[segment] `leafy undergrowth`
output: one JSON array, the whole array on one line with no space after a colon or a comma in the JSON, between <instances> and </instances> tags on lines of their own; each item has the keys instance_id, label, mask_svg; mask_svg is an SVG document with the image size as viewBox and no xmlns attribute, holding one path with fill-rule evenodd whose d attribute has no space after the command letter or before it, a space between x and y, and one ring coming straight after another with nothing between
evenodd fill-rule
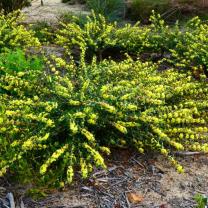
<instances>
[{"instance_id":1,"label":"leafy undergrowth","mask_svg":"<svg viewBox=\"0 0 208 208\"><path fill-rule=\"evenodd\" d=\"M166 27L160 17L152 17L152 26L142 29L138 26L118 28L116 24L108 24L104 17L93 14L82 27L75 23L64 23L57 33L56 42L66 50L63 59L52 54L51 57L31 57L20 50L15 53L11 51L3 54L5 61L0 74L0 175L2 176L8 172L19 175L26 182L31 181L31 177L37 176L39 183L60 186L73 181L74 174L78 171L84 179L91 173L94 167L106 168L103 154L110 154L110 149L114 147L121 147L134 148L143 153L150 151L157 151L166 156L181 174L184 170L173 156L173 150L208 152L207 134L208 110L208 83L206 79L206 70L201 70L201 66L206 68L207 38L205 31L206 25L201 24L197 18L191 21L192 37L188 25L185 33ZM166 57L154 62L149 61L134 60L128 56L122 61L103 60L102 53L108 47L116 47L139 56L144 51L171 53L171 59ZM187 69L192 63L194 68L199 67L196 80L190 70L180 71L178 67ZM163 61L171 63L173 68L163 71L157 71ZM80 49L79 61L74 61L72 50L77 47ZM21 58L23 62L17 62L17 67L13 68L13 55ZM15 45L20 47L25 36L18 33L23 39L18 39ZM33 31L27 31L21 26L23 32L32 35ZM12 32L16 28L11 27ZM12 45L8 49L14 49ZM28 44L27 49L32 45Z\"/></svg>"}]
</instances>

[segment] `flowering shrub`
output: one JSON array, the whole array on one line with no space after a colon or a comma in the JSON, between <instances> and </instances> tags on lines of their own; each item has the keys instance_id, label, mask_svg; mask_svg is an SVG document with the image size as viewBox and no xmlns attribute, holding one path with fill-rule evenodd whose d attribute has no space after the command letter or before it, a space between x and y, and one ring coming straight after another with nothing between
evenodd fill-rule
<instances>
[{"instance_id":1,"label":"flowering shrub","mask_svg":"<svg viewBox=\"0 0 208 208\"><path fill-rule=\"evenodd\" d=\"M103 153L110 154L110 147L117 146L135 147L138 151L143 152L148 149L156 150L167 156L180 172L184 171L171 154L171 150L194 150L208 152L208 146L206 133L208 132L207 123L208 119L207 110L207 99L208 91L207 84L202 76L202 82L194 81L192 77L172 70L157 73L157 66L147 62L134 61L129 58L123 62L103 61L98 64L95 60L89 65L82 64L78 67L72 62L67 63L61 58L52 57L52 61L47 61L51 73L41 75L34 72L34 78L29 84L27 78L29 72L9 74L0 77L0 87L6 90L13 90L15 94L5 93L0 95L1 104L0 123L0 142L1 146L0 153L0 172L2 176L8 169L12 172L23 174L23 170L38 171L46 183L53 175L59 181L72 181L75 168L79 165L83 179L93 170L94 165L105 168Z\"/></svg>"},{"instance_id":2,"label":"flowering shrub","mask_svg":"<svg viewBox=\"0 0 208 208\"><path fill-rule=\"evenodd\" d=\"M132 26L133 25L128 24L123 27L119 28L116 23L108 23L102 15L96 16L93 12L92 17L88 17L88 21L81 26L76 22L61 25L63 26L58 32L56 43L64 47L66 51L71 52L72 48L79 48L81 52L86 54L87 58L92 58L93 54L97 56L99 60L103 60L103 53L106 49L113 48L119 49L123 52L135 56L141 56L148 53L151 60L161 63L166 63L171 64L174 68L190 70L196 74L204 73L208 77L207 67L208 69L207 60L208 60L207 53L207 37L206 32L208 27L206 23L202 23L198 17L194 18L188 22L182 29L178 22L173 26L166 25L165 22L160 15L154 14L150 17L151 24L147 26L142 26L138 23ZM152 55L158 57L156 60L152 59Z\"/></svg>"},{"instance_id":3,"label":"flowering shrub","mask_svg":"<svg viewBox=\"0 0 208 208\"><path fill-rule=\"evenodd\" d=\"M78 22L74 22L66 24L64 23L62 24L62 28L58 31L56 43L62 46L66 49L66 53L71 53L71 49L78 47L81 52L81 54L86 54L90 59L94 55L98 56L101 61L102 59L102 53L104 49L115 46L117 40L113 34L116 28L116 23L108 23L105 18L101 15L96 16L94 12L92 12L92 15L87 17L87 22L82 26L80 26Z\"/></svg>"},{"instance_id":4,"label":"flowering shrub","mask_svg":"<svg viewBox=\"0 0 208 208\"><path fill-rule=\"evenodd\" d=\"M40 45L38 39L34 37L34 33L32 31L28 31L23 25L17 23L22 20L22 18L20 14L19 16L19 12L15 12L8 15L0 14L0 52L4 51L7 49L21 48L26 49L30 47L36 47Z\"/></svg>"},{"instance_id":5,"label":"flowering shrub","mask_svg":"<svg viewBox=\"0 0 208 208\"><path fill-rule=\"evenodd\" d=\"M171 27L165 24L165 22L161 17L160 15L156 14L153 11L153 14L150 18L151 25L143 26L139 22L132 26L129 24L122 28L120 28L116 31L116 35L118 40L118 45L120 45L123 49L128 51L132 53L140 54L146 52L159 53L159 54L167 52L171 49L175 48L178 41L180 41L182 34L177 23L176 24L176 25Z\"/></svg>"},{"instance_id":6,"label":"flowering shrub","mask_svg":"<svg viewBox=\"0 0 208 208\"><path fill-rule=\"evenodd\" d=\"M165 24L164 20L160 16L153 13L150 19L152 25L148 26L141 26L138 22L135 26L127 25L120 29L116 30L117 44L119 46L124 50L132 54L142 55L144 53L149 53L161 55L160 56L159 62L167 62L172 64L174 68L190 70L196 74L204 73L208 78L208 70L207 72L208 64L207 62L208 58L208 44L207 33L208 25L204 23L197 17L194 18L187 22L187 24L181 28L178 23L171 27Z\"/></svg>"},{"instance_id":7,"label":"flowering shrub","mask_svg":"<svg viewBox=\"0 0 208 208\"><path fill-rule=\"evenodd\" d=\"M194 79L191 73L182 73L178 70L171 69L159 72L158 68L161 60L157 63L134 60L128 56L122 61L102 60L102 51L107 47L119 46L129 52L140 54L145 51L155 52L158 48L159 53L171 52L171 57L168 61L175 66L182 61L174 50L190 50L180 46L180 42L189 32L182 33L177 27L174 32L164 25L164 21L152 18L157 23L145 28L127 26L122 29L118 29L115 24L108 24L103 17L94 15L83 28L75 23L64 24L57 35L57 41L65 50L67 56L59 57L52 55L47 58L43 58L45 65L45 70L39 70L35 67L42 61L32 62L33 58L26 57L20 49L11 53L3 53L0 57L1 70L0 79L0 177L9 171L28 179L35 175L44 183L55 185L61 185L72 182L75 172L79 168L82 177L86 178L96 165L105 169L104 154L109 154L112 147L125 147L134 148L142 153L149 150L159 152L167 157L173 164L179 172L184 172L183 168L174 157L174 150L182 150L208 152L208 83L203 73L198 73L198 80ZM29 36L22 35L23 39L13 35L15 46L25 41L27 48L32 44L27 37L33 38L32 33L25 31ZM73 59L72 52L73 47L78 47L80 51L79 63ZM194 37L200 31L204 35L204 29L200 26L196 26ZM183 52L185 59L195 60L195 57L188 57L188 53ZM91 60L88 64L84 61L91 51ZM13 48L13 44L7 45L3 42L4 48ZM17 65L13 64L13 56L17 56ZM206 53L199 52L199 58ZM199 44L207 39L202 37L203 41L199 40ZM5 37L10 37L8 33ZM169 40L174 40L173 44Z\"/></svg>"},{"instance_id":8,"label":"flowering shrub","mask_svg":"<svg viewBox=\"0 0 208 208\"><path fill-rule=\"evenodd\" d=\"M169 62L174 63L175 66L178 67L186 68L192 70L197 77L199 72L200 73L204 73L208 78L208 38L207 34L208 26L206 23L202 23L202 21L197 17L195 17L186 24L184 32L181 32L180 38L177 42L176 46L174 48L170 49L170 51L172 55L172 60L169 60Z\"/></svg>"}]
</instances>

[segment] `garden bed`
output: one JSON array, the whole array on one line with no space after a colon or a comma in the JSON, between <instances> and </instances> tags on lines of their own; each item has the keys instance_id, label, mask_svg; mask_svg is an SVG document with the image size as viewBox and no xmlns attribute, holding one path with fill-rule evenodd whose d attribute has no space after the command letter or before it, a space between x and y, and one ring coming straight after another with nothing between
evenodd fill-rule
<instances>
[{"instance_id":1,"label":"garden bed","mask_svg":"<svg viewBox=\"0 0 208 208\"><path fill-rule=\"evenodd\" d=\"M153 13L150 19L151 24L146 26L137 24L121 26L94 12L87 17L76 16L54 26L43 24L44 28L38 29L39 24L26 26L20 24L19 12L7 15L0 16L1 47L0 56L0 164L1 188L0 205L4 208L12 205L12 199L20 207L101 207L105 208L138 207L196 207L194 197L199 192L198 199L204 194L207 198L208 134L208 61L208 42L207 33L208 25L196 16L182 27L177 23L171 26L166 25L160 15ZM10 198L10 205L7 205L6 196Z\"/></svg>"}]
</instances>

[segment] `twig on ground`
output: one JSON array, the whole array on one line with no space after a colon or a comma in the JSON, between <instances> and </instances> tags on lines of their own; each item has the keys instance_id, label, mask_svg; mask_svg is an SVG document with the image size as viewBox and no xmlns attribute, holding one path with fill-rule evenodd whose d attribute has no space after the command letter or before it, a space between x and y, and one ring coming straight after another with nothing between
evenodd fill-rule
<instances>
[{"instance_id":1,"label":"twig on ground","mask_svg":"<svg viewBox=\"0 0 208 208\"><path fill-rule=\"evenodd\" d=\"M10 208L15 208L15 206L14 197L12 193L10 193L12 192L8 193L6 197L8 200L10 204Z\"/></svg>"},{"instance_id":2,"label":"twig on ground","mask_svg":"<svg viewBox=\"0 0 208 208\"><path fill-rule=\"evenodd\" d=\"M194 190L198 193L205 194L207 194L207 192L199 190Z\"/></svg>"},{"instance_id":3,"label":"twig on ground","mask_svg":"<svg viewBox=\"0 0 208 208\"><path fill-rule=\"evenodd\" d=\"M208 154L208 153L198 152L175 152L175 155L178 156L189 156L200 155L204 155Z\"/></svg>"},{"instance_id":4,"label":"twig on ground","mask_svg":"<svg viewBox=\"0 0 208 208\"><path fill-rule=\"evenodd\" d=\"M98 175L102 176L100 175L107 175L109 171L110 172L111 172L119 168L122 168L122 166L114 166L110 168L107 169L109 170L102 170L97 172L92 175L94 177L98 176Z\"/></svg>"},{"instance_id":5,"label":"twig on ground","mask_svg":"<svg viewBox=\"0 0 208 208\"><path fill-rule=\"evenodd\" d=\"M141 167L145 169L147 168L137 160L134 158L131 159L135 162Z\"/></svg>"},{"instance_id":6,"label":"twig on ground","mask_svg":"<svg viewBox=\"0 0 208 208\"><path fill-rule=\"evenodd\" d=\"M129 191L127 192L125 192L124 196L125 194L125 198L128 208L132 207L131 206L130 202L129 202L127 194Z\"/></svg>"},{"instance_id":7,"label":"twig on ground","mask_svg":"<svg viewBox=\"0 0 208 208\"><path fill-rule=\"evenodd\" d=\"M21 208L25 208L23 200L21 198L20 207Z\"/></svg>"}]
</instances>

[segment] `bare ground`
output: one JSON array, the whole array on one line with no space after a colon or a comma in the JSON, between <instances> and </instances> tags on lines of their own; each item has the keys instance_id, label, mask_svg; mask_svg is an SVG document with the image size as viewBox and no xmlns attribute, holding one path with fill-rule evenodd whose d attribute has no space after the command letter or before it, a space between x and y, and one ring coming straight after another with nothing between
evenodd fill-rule
<instances>
[{"instance_id":1,"label":"bare ground","mask_svg":"<svg viewBox=\"0 0 208 208\"><path fill-rule=\"evenodd\" d=\"M125 149L121 151L115 151L112 155L111 159L107 159L108 171L96 170L87 181L78 180L71 186L64 190L51 193L44 199L39 201L35 201L30 198L23 196L26 190L23 188L16 188L14 192L16 196L16 203L21 201L25 208L98 208L155 208L192 208L197 206L193 198L198 193L208 195L208 156L189 156L178 158L181 163L184 167L186 171L184 174L178 174L172 166L161 156L139 155L136 153L131 153ZM6 184L4 180L5 186L0 188L1 202L7 193L12 190L12 185ZM2 208L0 202L0 208Z\"/></svg>"},{"instance_id":2,"label":"bare ground","mask_svg":"<svg viewBox=\"0 0 208 208\"><path fill-rule=\"evenodd\" d=\"M23 9L22 11L26 16L26 21L24 22L31 23L39 21L43 21L52 22L57 21L57 17L62 13L68 12L72 12L76 14L81 14L79 13L87 14L90 12L86 11L85 6L83 5L77 4L71 5L64 3L61 2L61 0L43 0L44 4L45 5L41 6L41 1L39 0L33 0L31 6Z\"/></svg>"}]
</instances>

